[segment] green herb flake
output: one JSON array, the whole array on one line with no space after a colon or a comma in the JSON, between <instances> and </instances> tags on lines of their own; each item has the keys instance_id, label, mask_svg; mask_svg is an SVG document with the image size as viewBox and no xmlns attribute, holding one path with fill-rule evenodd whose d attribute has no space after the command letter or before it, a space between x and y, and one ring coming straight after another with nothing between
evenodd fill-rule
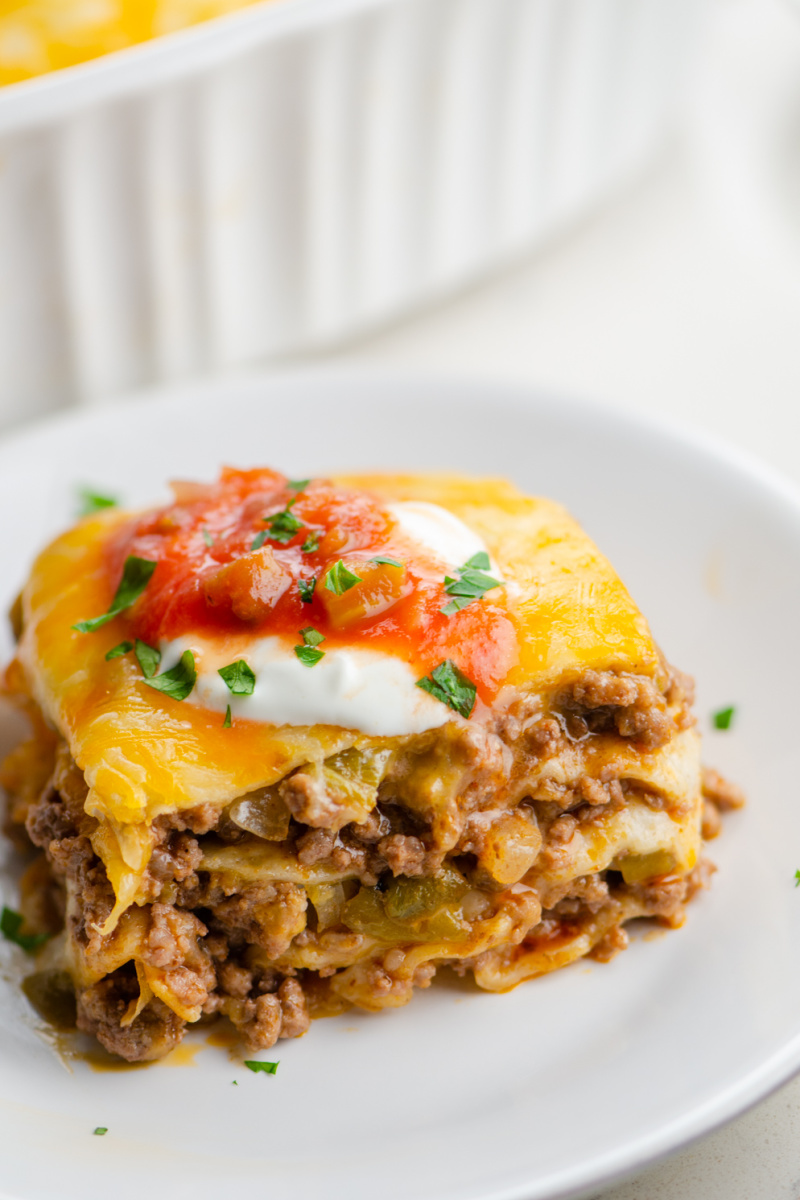
<instances>
[{"instance_id":1,"label":"green herb flake","mask_svg":"<svg viewBox=\"0 0 800 1200\"><path fill-rule=\"evenodd\" d=\"M440 609L440 612L446 615L451 615L465 608L473 602L473 598L458 598L451 601L446 605Z\"/></svg>"},{"instance_id":2,"label":"green herb flake","mask_svg":"<svg viewBox=\"0 0 800 1200\"><path fill-rule=\"evenodd\" d=\"M416 685L451 708L465 718L469 718L474 708L477 690L475 684L464 675L452 661L448 659L439 664L430 674L417 681Z\"/></svg>"},{"instance_id":3,"label":"green herb flake","mask_svg":"<svg viewBox=\"0 0 800 1200\"><path fill-rule=\"evenodd\" d=\"M78 516L83 517L118 505L118 501L115 497L97 492L87 488L79 488L78 495L80 504Z\"/></svg>"},{"instance_id":4,"label":"green herb flake","mask_svg":"<svg viewBox=\"0 0 800 1200\"><path fill-rule=\"evenodd\" d=\"M144 591L157 565L156 561L129 555L124 565L122 578L108 611L101 616L77 623L73 628L82 633L94 632L133 604Z\"/></svg>"},{"instance_id":5,"label":"green herb flake","mask_svg":"<svg viewBox=\"0 0 800 1200\"><path fill-rule=\"evenodd\" d=\"M267 530L263 530L258 533L251 543L250 550L253 551L260 549L266 541L269 535Z\"/></svg>"},{"instance_id":6,"label":"green herb flake","mask_svg":"<svg viewBox=\"0 0 800 1200\"><path fill-rule=\"evenodd\" d=\"M227 707L224 721L222 728L227 729L232 727L231 710L230 703Z\"/></svg>"},{"instance_id":7,"label":"green herb flake","mask_svg":"<svg viewBox=\"0 0 800 1200\"><path fill-rule=\"evenodd\" d=\"M301 547L301 551L305 553L311 553L315 552L319 549L320 539L320 535L319 531L312 531L306 538Z\"/></svg>"},{"instance_id":8,"label":"green herb flake","mask_svg":"<svg viewBox=\"0 0 800 1200\"><path fill-rule=\"evenodd\" d=\"M461 569L460 577L456 580L446 577L446 590L448 594L459 597L479 598L487 592L503 585L498 580L482 571L469 568Z\"/></svg>"},{"instance_id":9,"label":"green herb flake","mask_svg":"<svg viewBox=\"0 0 800 1200\"><path fill-rule=\"evenodd\" d=\"M280 544L286 544L291 541L300 530L304 528L304 524L289 511L293 501L283 510L264 519L268 525L268 536L270 540L276 541Z\"/></svg>"},{"instance_id":10,"label":"green herb flake","mask_svg":"<svg viewBox=\"0 0 800 1200\"><path fill-rule=\"evenodd\" d=\"M238 1082L237 1080L233 1080L232 1083L233 1086L238 1086Z\"/></svg>"},{"instance_id":11,"label":"green herb flake","mask_svg":"<svg viewBox=\"0 0 800 1200\"><path fill-rule=\"evenodd\" d=\"M250 1070L255 1073L262 1073L272 1075L276 1074L279 1062L273 1062L253 1060L245 1060L244 1065Z\"/></svg>"},{"instance_id":12,"label":"green herb flake","mask_svg":"<svg viewBox=\"0 0 800 1200\"><path fill-rule=\"evenodd\" d=\"M488 553L481 551L472 556L458 571L459 577L455 579L445 575L445 591L454 598L439 611L446 615L451 615L465 608L475 600L480 598L487 592L496 587L504 586L501 582L486 574L483 568L488 568L490 564Z\"/></svg>"},{"instance_id":13,"label":"green herb flake","mask_svg":"<svg viewBox=\"0 0 800 1200\"><path fill-rule=\"evenodd\" d=\"M135 652L137 660L146 679L151 679L156 675L161 659L161 654L159 650L136 638L135 648Z\"/></svg>"},{"instance_id":14,"label":"green herb flake","mask_svg":"<svg viewBox=\"0 0 800 1200\"><path fill-rule=\"evenodd\" d=\"M178 701L182 701L186 699L193 689L196 681L196 669L192 651L186 650L176 666L160 675L145 680L147 685Z\"/></svg>"},{"instance_id":15,"label":"green herb flake","mask_svg":"<svg viewBox=\"0 0 800 1200\"><path fill-rule=\"evenodd\" d=\"M463 569L469 568L483 570L489 570L490 566L490 561L488 553L484 551L479 551L466 562Z\"/></svg>"},{"instance_id":16,"label":"green herb flake","mask_svg":"<svg viewBox=\"0 0 800 1200\"><path fill-rule=\"evenodd\" d=\"M133 642L126 640L119 643L105 654L106 662L123 656L131 651L134 647Z\"/></svg>"},{"instance_id":17,"label":"green herb flake","mask_svg":"<svg viewBox=\"0 0 800 1200\"><path fill-rule=\"evenodd\" d=\"M795 887L800 886L800 869L795 871Z\"/></svg>"},{"instance_id":18,"label":"green herb flake","mask_svg":"<svg viewBox=\"0 0 800 1200\"><path fill-rule=\"evenodd\" d=\"M208 529L204 528L201 531L204 542L207 547L210 548L214 545L214 539Z\"/></svg>"},{"instance_id":19,"label":"green herb flake","mask_svg":"<svg viewBox=\"0 0 800 1200\"><path fill-rule=\"evenodd\" d=\"M306 479L300 480L288 480L286 485L290 490L298 492L305 490L311 482L310 478Z\"/></svg>"},{"instance_id":20,"label":"green herb flake","mask_svg":"<svg viewBox=\"0 0 800 1200\"><path fill-rule=\"evenodd\" d=\"M300 629L300 633L306 646L316 647L325 640L325 636L311 626Z\"/></svg>"},{"instance_id":21,"label":"green herb flake","mask_svg":"<svg viewBox=\"0 0 800 1200\"><path fill-rule=\"evenodd\" d=\"M93 1131L94 1136L104 1136L108 1131L108 1127L96 1127Z\"/></svg>"},{"instance_id":22,"label":"green herb flake","mask_svg":"<svg viewBox=\"0 0 800 1200\"><path fill-rule=\"evenodd\" d=\"M298 580L298 589L302 602L307 603L312 603L317 581L316 577L313 577L309 580Z\"/></svg>"},{"instance_id":23,"label":"green herb flake","mask_svg":"<svg viewBox=\"0 0 800 1200\"><path fill-rule=\"evenodd\" d=\"M4 906L0 915L0 931L5 939L15 944L28 953L32 953L47 941L50 935L46 933L32 934L22 934L21 930L25 920L22 915L9 908Z\"/></svg>"},{"instance_id":24,"label":"green herb flake","mask_svg":"<svg viewBox=\"0 0 800 1200\"><path fill-rule=\"evenodd\" d=\"M362 581L361 577L350 571L340 558L326 574L324 582L326 589L337 595L343 594Z\"/></svg>"},{"instance_id":25,"label":"green herb flake","mask_svg":"<svg viewBox=\"0 0 800 1200\"><path fill-rule=\"evenodd\" d=\"M404 566L402 562L389 556L377 555L367 561L379 564L385 564L400 568Z\"/></svg>"},{"instance_id":26,"label":"green herb flake","mask_svg":"<svg viewBox=\"0 0 800 1200\"><path fill-rule=\"evenodd\" d=\"M298 645L294 647L294 651L298 659L306 666L311 667L315 665L325 657L325 652L308 645Z\"/></svg>"},{"instance_id":27,"label":"green herb flake","mask_svg":"<svg viewBox=\"0 0 800 1200\"><path fill-rule=\"evenodd\" d=\"M256 675L245 661L240 659L218 670L219 674L232 694L248 696L253 694L256 682Z\"/></svg>"},{"instance_id":28,"label":"green herb flake","mask_svg":"<svg viewBox=\"0 0 800 1200\"><path fill-rule=\"evenodd\" d=\"M726 731L730 729L735 715L735 706L731 706L714 712L712 716L713 724L717 730Z\"/></svg>"}]
</instances>

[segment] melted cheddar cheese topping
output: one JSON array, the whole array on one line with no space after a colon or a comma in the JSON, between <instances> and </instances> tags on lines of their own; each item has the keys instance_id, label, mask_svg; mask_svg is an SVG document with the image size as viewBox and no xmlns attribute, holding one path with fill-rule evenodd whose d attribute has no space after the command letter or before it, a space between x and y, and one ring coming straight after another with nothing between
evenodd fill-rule
<instances>
[{"instance_id":1,"label":"melted cheddar cheese topping","mask_svg":"<svg viewBox=\"0 0 800 1200\"><path fill-rule=\"evenodd\" d=\"M270 725L242 719L225 728L219 714L187 699L180 703L148 686L132 654L106 659L114 645L145 630L154 639L167 619L173 632L191 635L192 614L199 612L197 579L239 560L221 553L212 564L194 535L217 515L222 530L225 481L239 489L237 507L251 483L264 491L264 473L228 472L217 487L188 493L173 507L143 516L116 512L86 519L54 541L37 559L23 595L23 632L18 653L29 691L64 737L90 788L86 809L101 822L92 840L109 873L118 901L115 918L134 900L152 848L151 822L161 814L209 803L220 807L244 794L274 784L303 763L318 763L350 747L377 748L393 742L339 726ZM307 614L332 642L373 645L413 663L421 673L449 655L463 671L480 675L474 721L484 718L503 689L547 695L589 669L628 672L663 683L664 668L645 621L615 571L571 517L554 502L526 497L506 481L443 476L363 475L319 484L352 514L362 504L375 520L391 503L413 500L437 505L458 518L484 542L506 586L499 600L491 592L452 617L441 614L442 588L435 594L429 576L437 564L402 537L388 516L379 529L378 544L403 555L416 590L400 595L394 615L380 608L342 629L321 605L297 605L296 598L286 599L286 631ZM92 633L77 632L75 625L108 609L125 553L164 557L140 601ZM319 574L352 543L324 552L324 513L312 487L292 509L307 529L314 522L323 533ZM224 639L235 625L238 648L247 628L270 632L282 620L277 602L251 623L228 613L214 635ZM294 548L277 544L273 557L291 572ZM168 613L168 594L175 595L185 583L185 608ZM170 589L158 588L159 571L169 559ZM236 526L233 536L246 557L249 534ZM267 472L272 488L284 488L284 479ZM405 612L408 628L400 628L397 612Z\"/></svg>"}]
</instances>

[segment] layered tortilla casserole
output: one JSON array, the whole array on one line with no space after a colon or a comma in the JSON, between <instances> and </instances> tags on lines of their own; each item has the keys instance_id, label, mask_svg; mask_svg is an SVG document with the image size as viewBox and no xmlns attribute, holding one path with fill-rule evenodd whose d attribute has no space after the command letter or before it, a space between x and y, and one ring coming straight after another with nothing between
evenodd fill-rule
<instances>
[{"instance_id":1,"label":"layered tortilla casserole","mask_svg":"<svg viewBox=\"0 0 800 1200\"><path fill-rule=\"evenodd\" d=\"M446 965L490 991L505 990L589 954L605 960L626 944L625 922L644 915L678 926L685 902L703 881L701 771L689 680L664 662L643 617L610 565L563 508L494 479L382 475L292 481L270 470L225 470L213 485L175 484L175 503L142 515L111 509L83 520L40 554L15 611L18 653L6 674L6 689L30 715L35 733L4 765L11 831L40 850L23 879L23 910L31 923L63 920L63 963L77 995L78 1025L114 1053L132 1061L159 1058L177 1044L188 1026L223 1014L251 1050L306 1032L311 1018L353 1005L372 1011L404 1005Z\"/></svg>"}]
</instances>

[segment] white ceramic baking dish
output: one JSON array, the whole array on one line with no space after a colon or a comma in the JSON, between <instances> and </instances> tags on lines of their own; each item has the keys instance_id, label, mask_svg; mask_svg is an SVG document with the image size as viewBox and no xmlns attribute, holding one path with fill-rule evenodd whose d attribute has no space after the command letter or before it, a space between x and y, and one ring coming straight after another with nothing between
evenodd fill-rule
<instances>
[{"instance_id":1,"label":"white ceramic baking dish","mask_svg":"<svg viewBox=\"0 0 800 1200\"><path fill-rule=\"evenodd\" d=\"M0 422L8 423L67 403L99 400L150 383L173 381L329 346L447 293L550 234L638 168L664 132L675 99L697 6L692 0L273 0L208 24L0 92Z\"/></svg>"}]
</instances>

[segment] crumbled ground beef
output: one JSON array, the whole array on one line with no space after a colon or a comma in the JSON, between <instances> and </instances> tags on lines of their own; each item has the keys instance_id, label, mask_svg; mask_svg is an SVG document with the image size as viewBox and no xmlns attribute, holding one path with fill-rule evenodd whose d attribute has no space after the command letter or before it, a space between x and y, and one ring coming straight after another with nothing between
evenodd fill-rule
<instances>
[{"instance_id":1,"label":"crumbled ground beef","mask_svg":"<svg viewBox=\"0 0 800 1200\"><path fill-rule=\"evenodd\" d=\"M745 803L745 797L743 792L740 788L726 780L720 773L713 769L704 767L702 773L702 787L704 797L713 803L721 811L727 811L741 808Z\"/></svg>"},{"instance_id":2,"label":"crumbled ground beef","mask_svg":"<svg viewBox=\"0 0 800 1200\"><path fill-rule=\"evenodd\" d=\"M270 1049L279 1038L292 1038L300 1036L309 1029L310 1019L305 995L299 983L292 979L285 979L278 987L276 992L244 997L224 997L221 1004L221 1010L239 1030L249 1050Z\"/></svg>"},{"instance_id":3,"label":"crumbled ground beef","mask_svg":"<svg viewBox=\"0 0 800 1200\"><path fill-rule=\"evenodd\" d=\"M621 736L635 741L646 749L653 749L666 744L679 730L692 721L687 721L689 686L688 678L677 673L671 674L665 692L660 691L651 678L607 672L588 671L561 694L559 702L567 715L575 717L584 724L587 732L616 732Z\"/></svg>"},{"instance_id":4,"label":"crumbled ground beef","mask_svg":"<svg viewBox=\"0 0 800 1200\"><path fill-rule=\"evenodd\" d=\"M169 880L184 882L198 869L202 860L202 853L197 838L185 832L170 832L161 828L161 841L153 850L148 867L148 871L153 880L159 883Z\"/></svg>"},{"instance_id":5,"label":"crumbled ground beef","mask_svg":"<svg viewBox=\"0 0 800 1200\"><path fill-rule=\"evenodd\" d=\"M685 905L699 891L708 887L716 868L708 859L701 858L691 872L684 876L670 875L633 885L623 885L619 891L638 900L647 914L658 917L662 923L672 927L679 927L685 920Z\"/></svg>"},{"instance_id":6,"label":"crumbled ground beef","mask_svg":"<svg viewBox=\"0 0 800 1200\"><path fill-rule=\"evenodd\" d=\"M629 943L629 935L622 926L616 925L606 934L600 940L592 949L589 956L596 961L604 963L610 962L619 953L627 948Z\"/></svg>"},{"instance_id":7,"label":"crumbled ground beef","mask_svg":"<svg viewBox=\"0 0 800 1200\"><path fill-rule=\"evenodd\" d=\"M722 821L719 808L711 801L704 798L703 806L701 830L701 834L704 841L712 840L718 836L722 828Z\"/></svg>"},{"instance_id":8,"label":"crumbled ground beef","mask_svg":"<svg viewBox=\"0 0 800 1200\"><path fill-rule=\"evenodd\" d=\"M252 883L243 891L217 903L213 909L212 927L225 934L235 942L244 942L262 947L270 958L277 958L287 950L293 938L305 928L307 900L305 889L297 884L281 881Z\"/></svg>"},{"instance_id":9,"label":"crumbled ground beef","mask_svg":"<svg viewBox=\"0 0 800 1200\"><path fill-rule=\"evenodd\" d=\"M558 699L564 710L545 717L538 699L517 698L493 727L457 722L408 742L380 786L377 806L363 819L326 794L319 770L299 770L281 784L281 794L293 817L283 849L307 869L330 867L334 875L386 890L394 879L435 875L444 860L455 861L473 886L463 910L466 919L485 920L497 909L511 920L506 945L555 936L595 916L605 925L593 954L606 961L626 945L619 898L671 925L681 923L685 901L707 883L714 868L702 861L688 877L667 876L629 887L596 873L536 892L523 876L519 885L482 883L481 858L495 823L519 818L521 798L526 819L544 838L535 869L569 864L575 830L595 824L635 795L659 809L665 798L619 779L614 764L566 783L539 774L530 795L512 791L520 772L543 763L572 737L601 732L632 738L643 748L657 747L682 727L691 682L673 671L663 694L649 679L589 671ZM374 948L373 935L307 924L306 888L288 880L242 882L203 870L203 846L249 842L254 838L217 807L206 804L155 821L156 842L138 915L137 960L165 980L181 1004L207 1015L224 1014L236 1025L249 1049L268 1048L280 1037L299 1037L309 1026L308 997L321 980L328 980L340 998L371 1008L405 1003L414 987L427 986L436 971L436 961L408 967L409 947ZM90 957L113 943L99 932L114 906L114 894L90 839L97 823L83 811L88 788L64 746L59 748L51 781L20 808L31 841L45 852L52 876L75 901L67 908L71 934ZM78 1024L114 1053L135 1062L158 1057L180 1041L185 1023L154 996L134 1021L122 1025L140 991L131 960L78 995ZM741 793L709 770L704 777L706 836L717 832L720 810L740 806ZM426 807L425 797L434 780L436 803ZM279 962L292 946L297 958ZM343 891L342 905L355 894Z\"/></svg>"},{"instance_id":10,"label":"crumbled ground beef","mask_svg":"<svg viewBox=\"0 0 800 1200\"><path fill-rule=\"evenodd\" d=\"M350 820L349 810L346 805L328 793L321 773L313 774L301 770L288 777L280 784L279 793L290 812L299 822L312 828L338 829Z\"/></svg>"},{"instance_id":11,"label":"crumbled ground beef","mask_svg":"<svg viewBox=\"0 0 800 1200\"><path fill-rule=\"evenodd\" d=\"M426 847L422 840L416 837L399 834L394 834L382 839L379 843L379 851L388 864L394 876L404 875L409 876L417 876L425 873L426 857Z\"/></svg>"},{"instance_id":12,"label":"crumbled ground beef","mask_svg":"<svg viewBox=\"0 0 800 1200\"><path fill-rule=\"evenodd\" d=\"M123 1027L121 1023L130 1003L137 999L139 988L135 977L121 970L104 978L79 994L77 1000L77 1025L80 1030L95 1037L109 1051L130 1062L151 1061L161 1057L172 1049L181 1041L186 1023L158 998L153 998L130 1025Z\"/></svg>"},{"instance_id":13,"label":"crumbled ground beef","mask_svg":"<svg viewBox=\"0 0 800 1200\"><path fill-rule=\"evenodd\" d=\"M192 914L164 904L154 904L149 907L149 923L144 948L143 960L158 968L174 968L182 965L196 944L197 938L207 934L207 928Z\"/></svg>"},{"instance_id":14,"label":"crumbled ground beef","mask_svg":"<svg viewBox=\"0 0 800 1200\"><path fill-rule=\"evenodd\" d=\"M609 887L605 878L597 873L576 878L540 891L540 898L544 909L549 913L561 916L572 916L587 911L593 914L597 912L609 901Z\"/></svg>"}]
</instances>

